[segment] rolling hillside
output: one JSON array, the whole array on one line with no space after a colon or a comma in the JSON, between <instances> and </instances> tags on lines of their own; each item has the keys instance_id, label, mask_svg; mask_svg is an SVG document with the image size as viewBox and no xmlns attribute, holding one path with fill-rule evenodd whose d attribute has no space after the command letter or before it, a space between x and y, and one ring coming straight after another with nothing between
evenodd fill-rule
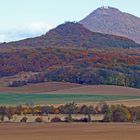
<instances>
[{"instance_id":1,"label":"rolling hillside","mask_svg":"<svg viewBox=\"0 0 140 140\"><path fill-rule=\"evenodd\" d=\"M88 84L92 85L97 84L104 84L135 87L140 89L140 45L129 39L122 37L115 36L92 32L87 29L82 25L78 23L73 23L69 22L59 26L40 37L32 38L16 42L6 43L0 45L0 77L8 77L10 79L6 85L14 87L17 86L22 86L30 83L49 82L55 81L58 82L68 82L82 84ZM22 72L32 73L34 74L21 75ZM13 76L12 78L8 76ZM1 82L2 86L4 84Z\"/></svg>"}]
</instances>

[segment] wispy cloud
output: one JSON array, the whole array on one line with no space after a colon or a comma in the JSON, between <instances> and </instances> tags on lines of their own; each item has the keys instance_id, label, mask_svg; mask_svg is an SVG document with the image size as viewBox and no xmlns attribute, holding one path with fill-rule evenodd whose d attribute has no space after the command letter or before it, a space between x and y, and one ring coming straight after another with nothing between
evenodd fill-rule
<instances>
[{"instance_id":1,"label":"wispy cloud","mask_svg":"<svg viewBox=\"0 0 140 140\"><path fill-rule=\"evenodd\" d=\"M49 30L55 26L50 24L49 24L45 22L31 22L33 23L28 23L20 25L15 25L8 27L4 30L5 29L0 28L0 42L6 42L19 40L27 38L32 37L38 36L44 34Z\"/></svg>"}]
</instances>

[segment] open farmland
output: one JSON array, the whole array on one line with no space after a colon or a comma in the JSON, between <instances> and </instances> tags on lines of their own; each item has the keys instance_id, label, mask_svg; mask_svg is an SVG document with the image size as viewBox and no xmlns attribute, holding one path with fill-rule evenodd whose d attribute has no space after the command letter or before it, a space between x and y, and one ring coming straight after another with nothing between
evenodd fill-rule
<instances>
[{"instance_id":1,"label":"open farmland","mask_svg":"<svg viewBox=\"0 0 140 140\"><path fill-rule=\"evenodd\" d=\"M31 84L21 87L15 87L17 88L11 87L7 87L1 86L0 89L0 105L16 105L27 104L31 103L39 105L42 104L63 104L74 101L75 102L81 104L79 103L86 104L92 104L96 102L105 101L109 101L109 103L114 104L118 103L120 104L136 106L140 105L140 91L139 89L124 87L108 85L90 85L90 86L71 83L55 82L47 82L43 83L35 84Z\"/></svg>"},{"instance_id":2,"label":"open farmland","mask_svg":"<svg viewBox=\"0 0 140 140\"><path fill-rule=\"evenodd\" d=\"M73 123L67 124L63 123L57 124L19 124L13 123L11 124L1 124L0 127L0 140L67 140L89 140L93 139L98 140L139 140L140 136L140 125L138 124L112 124L81 124Z\"/></svg>"},{"instance_id":3,"label":"open farmland","mask_svg":"<svg viewBox=\"0 0 140 140\"><path fill-rule=\"evenodd\" d=\"M110 85L86 85L82 86L74 87L73 88L58 90L50 92L56 94L63 93L69 94L71 93L82 94L86 94L97 95L95 94L102 95L114 95L129 96L140 96L140 89L133 88L127 87L118 86Z\"/></svg>"},{"instance_id":4,"label":"open farmland","mask_svg":"<svg viewBox=\"0 0 140 140\"><path fill-rule=\"evenodd\" d=\"M0 87L0 93L19 93L24 94L22 93L29 94L36 93L57 94L81 94L102 95L114 95L131 96L140 96L140 89L133 88L120 86L108 85L84 85L72 83L66 82L45 82L43 83L31 84L19 87L6 87L2 85ZM4 81L2 78L1 81Z\"/></svg>"},{"instance_id":5,"label":"open farmland","mask_svg":"<svg viewBox=\"0 0 140 140\"><path fill-rule=\"evenodd\" d=\"M24 86L18 87L8 87L1 85L8 79L4 78L1 78L0 81L1 84L0 89L0 93L6 92L15 93L41 93L48 92L57 91L61 90L74 88L82 86L83 85L73 83L63 82L46 82L34 84L29 84Z\"/></svg>"},{"instance_id":6,"label":"open farmland","mask_svg":"<svg viewBox=\"0 0 140 140\"><path fill-rule=\"evenodd\" d=\"M4 94L0 94L0 105L19 105L30 104L32 103L36 105L53 104L64 104L70 102L83 103L83 104L95 102L106 101L126 100L133 99L140 99L140 96L129 96L111 95L100 95L82 94L20 94L6 93L2 93Z\"/></svg>"}]
</instances>

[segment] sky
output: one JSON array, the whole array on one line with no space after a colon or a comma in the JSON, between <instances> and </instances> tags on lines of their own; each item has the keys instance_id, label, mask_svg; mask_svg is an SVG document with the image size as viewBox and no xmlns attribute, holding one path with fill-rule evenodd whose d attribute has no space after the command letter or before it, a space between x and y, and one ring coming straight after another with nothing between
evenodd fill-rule
<instances>
[{"instance_id":1,"label":"sky","mask_svg":"<svg viewBox=\"0 0 140 140\"><path fill-rule=\"evenodd\" d=\"M98 8L104 6L109 6L117 8L124 12L130 13L136 16L140 17L140 0L0 0L0 42L6 42L18 40L30 37L33 37L38 36L44 34L49 30L66 21L79 21L88 15L93 11Z\"/></svg>"}]
</instances>

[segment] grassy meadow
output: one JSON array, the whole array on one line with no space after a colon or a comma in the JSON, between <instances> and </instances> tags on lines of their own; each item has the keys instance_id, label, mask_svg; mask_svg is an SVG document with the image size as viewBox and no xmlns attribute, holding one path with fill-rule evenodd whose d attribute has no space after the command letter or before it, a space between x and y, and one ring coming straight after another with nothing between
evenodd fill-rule
<instances>
[{"instance_id":1,"label":"grassy meadow","mask_svg":"<svg viewBox=\"0 0 140 140\"><path fill-rule=\"evenodd\" d=\"M140 97L140 96L129 96L111 95L101 95L77 94L44 94L23 94L5 93L1 93L0 96L0 105L16 105L33 104L39 105L42 104L62 104L74 101L74 102L79 103L85 103L97 101L111 101L120 100L135 99L139 99Z\"/></svg>"}]
</instances>

